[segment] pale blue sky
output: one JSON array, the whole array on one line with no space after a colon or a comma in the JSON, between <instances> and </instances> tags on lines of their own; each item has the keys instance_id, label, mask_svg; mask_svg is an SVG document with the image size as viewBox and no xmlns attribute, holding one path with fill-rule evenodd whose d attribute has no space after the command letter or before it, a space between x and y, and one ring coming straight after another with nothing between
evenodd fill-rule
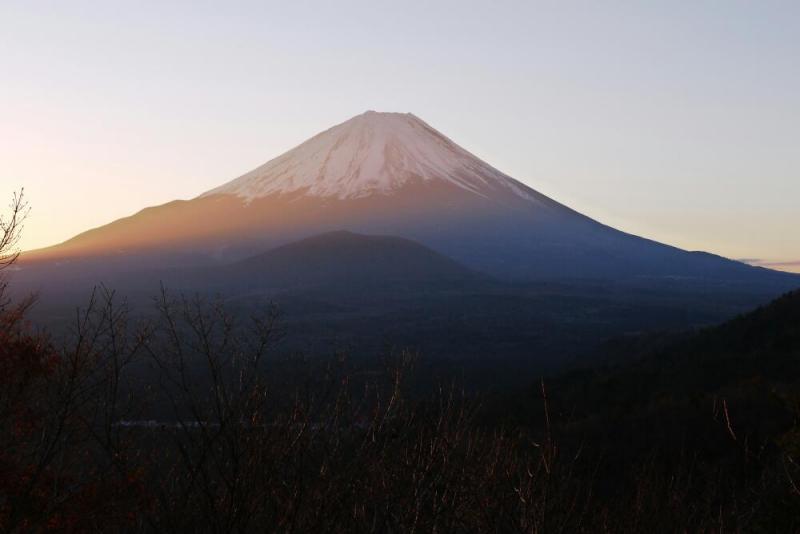
<instances>
[{"instance_id":1,"label":"pale blue sky","mask_svg":"<svg viewBox=\"0 0 800 534\"><path fill-rule=\"evenodd\" d=\"M320 131L367 109L413 112L499 169L580 211L618 228L690 249L704 249L731 257L783 261L800 259L800 2L532 2L378 2L21 2L0 0L0 196L24 185L34 209L23 244L29 248L47 245L150 205L196 195L253 168Z\"/></svg>"}]
</instances>

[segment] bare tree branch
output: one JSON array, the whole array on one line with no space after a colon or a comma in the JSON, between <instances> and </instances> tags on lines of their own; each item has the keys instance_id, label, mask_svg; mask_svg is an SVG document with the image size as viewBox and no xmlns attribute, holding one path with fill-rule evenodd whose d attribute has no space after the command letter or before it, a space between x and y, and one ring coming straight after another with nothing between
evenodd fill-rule
<instances>
[{"instance_id":1,"label":"bare tree branch","mask_svg":"<svg viewBox=\"0 0 800 534\"><path fill-rule=\"evenodd\" d=\"M9 206L10 214L6 217L0 216L0 271L4 270L16 262L20 254L18 246L22 233L24 222L29 214L30 209L24 197L24 188L18 193L14 193L12 200Z\"/></svg>"}]
</instances>

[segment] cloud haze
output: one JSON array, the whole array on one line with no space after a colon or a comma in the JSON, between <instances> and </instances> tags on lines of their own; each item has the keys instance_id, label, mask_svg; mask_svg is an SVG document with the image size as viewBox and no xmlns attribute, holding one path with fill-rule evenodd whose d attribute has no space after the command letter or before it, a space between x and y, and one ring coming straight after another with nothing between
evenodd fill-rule
<instances>
[{"instance_id":1,"label":"cloud haze","mask_svg":"<svg viewBox=\"0 0 800 534\"><path fill-rule=\"evenodd\" d=\"M792 272L796 272L800 273L800 260L771 261L767 260L747 258L738 260L749 264L767 268Z\"/></svg>"}]
</instances>

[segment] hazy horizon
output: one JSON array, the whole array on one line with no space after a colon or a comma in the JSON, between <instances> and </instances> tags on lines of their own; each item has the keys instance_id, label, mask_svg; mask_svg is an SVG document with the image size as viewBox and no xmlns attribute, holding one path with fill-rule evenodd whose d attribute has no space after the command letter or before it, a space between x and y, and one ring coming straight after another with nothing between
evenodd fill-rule
<instances>
[{"instance_id":1,"label":"hazy horizon","mask_svg":"<svg viewBox=\"0 0 800 534\"><path fill-rule=\"evenodd\" d=\"M794 64L800 52L800 7L789 3L620 6L509 3L494 7L465 2L389 4L353 2L335 6L240 3L218 7L182 3L117 6L79 2L67 6L7 2L0 6L0 66L5 74L0 90L0 196L24 187L33 210L21 243L25 250L48 246L151 205L194 197L256 167L314 135L365 110L412 112L493 166L542 193L604 223L628 232L692 250L702 250L778 269L800 271L800 214L800 154L793 145L800 136L800 74Z\"/></svg>"}]
</instances>

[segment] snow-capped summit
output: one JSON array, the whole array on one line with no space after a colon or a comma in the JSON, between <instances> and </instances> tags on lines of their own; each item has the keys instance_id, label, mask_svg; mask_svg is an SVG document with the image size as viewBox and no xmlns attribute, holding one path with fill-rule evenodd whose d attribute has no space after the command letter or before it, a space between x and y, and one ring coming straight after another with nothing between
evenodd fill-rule
<instances>
[{"instance_id":1,"label":"snow-capped summit","mask_svg":"<svg viewBox=\"0 0 800 534\"><path fill-rule=\"evenodd\" d=\"M473 155L411 113L391 113L367 111L327 130L250 172L201 196L228 194L251 200L277 194L286 194L345 199L359 198L376 194L387 195L409 184L433 181L444 181L481 196L488 196L500 188L524 198L531 197L524 186Z\"/></svg>"}]
</instances>

